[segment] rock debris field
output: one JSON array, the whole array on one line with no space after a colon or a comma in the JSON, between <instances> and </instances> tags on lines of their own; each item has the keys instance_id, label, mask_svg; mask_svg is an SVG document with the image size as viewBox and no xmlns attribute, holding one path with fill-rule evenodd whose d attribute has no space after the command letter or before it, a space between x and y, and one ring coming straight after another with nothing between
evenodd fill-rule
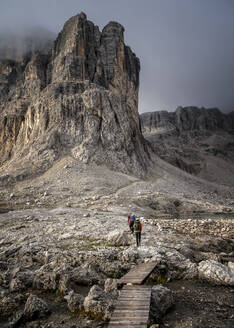
<instances>
[{"instance_id":1,"label":"rock debris field","mask_svg":"<svg viewBox=\"0 0 234 328\"><path fill-rule=\"evenodd\" d=\"M0 239L0 327L64 327L68 328L83 327L106 327L113 311L115 302L118 297L117 280L138 263L156 260L158 264L146 283L153 286L148 327L233 327L234 321L233 311L234 307L234 235L233 206L226 190L221 188L218 194L212 195L212 184L204 189L200 180L195 181L196 188L189 190L190 178L185 174L182 180L178 175L170 176L166 170L154 173L154 179L144 180L127 175L113 172L103 167L80 165L70 158L65 158L41 176L32 180L27 180L1 190ZM132 213L142 218L143 228L141 247L136 248L135 236L131 234L127 224L127 216ZM206 213L206 218L191 218L198 214ZM219 213L221 218L217 219L213 213ZM211 197L217 197L220 201L214 201ZM203 190L202 198L199 190Z\"/></svg>"}]
</instances>

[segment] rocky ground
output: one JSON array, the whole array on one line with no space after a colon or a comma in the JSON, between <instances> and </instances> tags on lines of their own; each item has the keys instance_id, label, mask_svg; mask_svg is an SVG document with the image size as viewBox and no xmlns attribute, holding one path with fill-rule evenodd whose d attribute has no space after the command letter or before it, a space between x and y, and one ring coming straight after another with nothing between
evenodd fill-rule
<instances>
[{"instance_id":1,"label":"rocky ground","mask_svg":"<svg viewBox=\"0 0 234 328\"><path fill-rule=\"evenodd\" d=\"M129 175L113 172L102 166L84 166L69 157L65 157L43 175L0 189L1 208L0 223L0 305L0 327L74 327L106 327L119 292L115 281L137 263L152 260L157 261L158 265L146 283L154 285L149 325L155 324L155 327L232 327L234 323L233 311L234 299L234 240L234 210L232 196L232 189L203 182L156 158L157 168L148 179L142 180ZM143 219L142 245L136 249L134 236L130 234L127 224L127 216L130 212ZM206 217L198 219L190 217L205 214ZM222 218L216 219L214 213L219 213Z\"/></svg>"}]
</instances>

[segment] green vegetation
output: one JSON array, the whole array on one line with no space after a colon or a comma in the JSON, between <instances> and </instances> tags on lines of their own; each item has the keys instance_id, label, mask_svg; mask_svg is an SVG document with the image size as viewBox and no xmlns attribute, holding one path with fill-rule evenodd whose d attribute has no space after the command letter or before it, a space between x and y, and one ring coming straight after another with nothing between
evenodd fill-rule
<instances>
[{"instance_id":1,"label":"green vegetation","mask_svg":"<svg viewBox=\"0 0 234 328\"><path fill-rule=\"evenodd\" d=\"M86 320L84 319L94 320L98 322L103 321L104 317L105 314L103 312L97 313L95 313L91 311L88 311L86 312L83 307L82 309L75 312L73 312L73 314L78 316L82 318L80 319Z\"/></svg>"},{"instance_id":2,"label":"green vegetation","mask_svg":"<svg viewBox=\"0 0 234 328\"><path fill-rule=\"evenodd\" d=\"M151 285L156 283L161 284L165 284L167 281L167 279L166 275L160 272L156 273L152 273L147 279L145 283L148 285Z\"/></svg>"},{"instance_id":3,"label":"green vegetation","mask_svg":"<svg viewBox=\"0 0 234 328\"><path fill-rule=\"evenodd\" d=\"M167 281L167 279L165 275L161 273L160 272L157 276L157 282L160 284L165 284Z\"/></svg>"}]
</instances>

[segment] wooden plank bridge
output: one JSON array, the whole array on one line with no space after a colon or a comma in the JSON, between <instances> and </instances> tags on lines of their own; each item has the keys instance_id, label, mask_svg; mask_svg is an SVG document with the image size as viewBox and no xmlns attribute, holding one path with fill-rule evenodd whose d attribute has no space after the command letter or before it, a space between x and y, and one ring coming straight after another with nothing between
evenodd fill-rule
<instances>
[{"instance_id":1,"label":"wooden plank bridge","mask_svg":"<svg viewBox=\"0 0 234 328\"><path fill-rule=\"evenodd\" d=\"M109 323L108 328L114 328L118 327L131 328L135 327L138 328L147 328L147 323L149 316L150 305L151 297L151 287L147 286L141 285L147 278L151 274L157 263L155 262L150 262L144 263L138 265L121 278L118 283L120 285L125 285L122 289L119 297L116 304L115 309Z\"/></svg>"},{"instance_id":2,"label":"wooden plank bridge","mask_svg":"<svg viewBox=\"0 0 234 328\"><path fill-rule=\"evenodd\" d=\"M119 278L118 284L128 284L128 283L140 285L141 284L145 281L152 272L154 269L157 263L158 262L148 262L146 263L142 263L138 265L131 270L125 275L120 279Z\"/></svg>"}]
</instances>

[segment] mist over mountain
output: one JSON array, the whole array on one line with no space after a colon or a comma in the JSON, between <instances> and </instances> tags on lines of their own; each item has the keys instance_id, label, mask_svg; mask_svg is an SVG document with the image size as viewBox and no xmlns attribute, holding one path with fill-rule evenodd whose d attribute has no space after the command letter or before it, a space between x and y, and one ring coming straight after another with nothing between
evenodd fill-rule
<instances>
[{"instance_id":1,"label":"mist over mountain","mask_svg":"<svg viewBox=\"0 0 234 328\"><path fill-rule=\"evenodd\" d=\"M56 34L40 26L35 26L22 25L9 29L1 29L0 34L0 59L6 59L17 60L22 59L23 56L30 53L34 53L35 51L39 51L46 54L52 46L52 44L56 37Z\"/></svg>"},{"instance_id":2,"label":"mist over mountain","mask_svg":"<svg viewBox=\"0 0 234 328\"><path fill-rule=\"evenodd\" d=\"M37 25L45 27L49 30L58 33L61 29L64 22L78 11L85 11L91 20L95 21L97 25L102 27L111 20L120 22L126 28L125 41L137 54L141 61L141 69L139 99L139 113L157 110L173 111L179 106L217 107L224 112L234 111L234 44L233 40L234 20L234 1L208 0L204 1L200 0L195 1L183 0L174 1L170 0L159 1L149 0L145 3L141 0L132 0L134 6L126 6L126 1L121 0L117 3L108 0L92 1L70 0L66 2L61 0L52 1L42 0L38 1L22 0L1 0L0 5L0 32L3 28L18 30L20 24Z\"/></svg>"}]
</instances>

